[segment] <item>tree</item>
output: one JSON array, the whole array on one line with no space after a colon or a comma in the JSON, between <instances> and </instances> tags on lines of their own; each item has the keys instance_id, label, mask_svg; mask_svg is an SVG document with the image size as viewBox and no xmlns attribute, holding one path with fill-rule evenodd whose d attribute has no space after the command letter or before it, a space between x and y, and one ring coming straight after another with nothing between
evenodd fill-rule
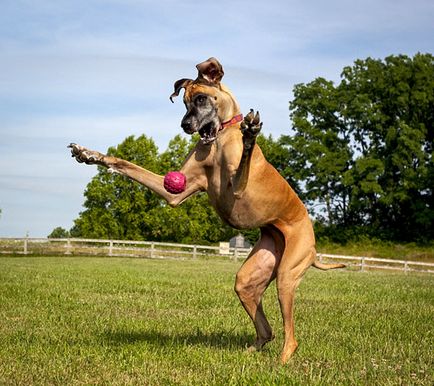
<instances>
[{"instance_id":1,"label":"tree","mask_svg":"<svg viewBox=\"0 0 434 386\"><path fill-rule=\"evenodd\" d=\"M66 238L70 237L69 231L68 231L61 227L56 227L48 236L48 238L52 238L57 239Z\"/></svg>"},{"instance_id":2,"label":"tree","mask_svg":"<svg viewBox=\"0 0 434 386\"><path fill-rule=\"evenodd\" d=\"M434 237L433 167L434 73L433 55L416 54L412 59L404 55L387 57L384 61L375 59L357 60L352 67L344 67L341 83L336 86L331 82L319 78L308 84L297 85L294 90L294 100L289 104L295 135L284 139L291 155L289 162L290 167L301 181L302 195L312 204L319 204L325 208L326 216L319 219L330 226L347 227L362 227L378 236L403 240L430 239Z\"/></svg>"},{"instance_id":3,"label":"tree","mask_svg":"<svg viewBox=\"0 0 434 386\"><path fill-rule=\"evenodd\" d=\"M302 199L308 202L313 206L320 204L325 212L328 224L332 225L340 221L347 222L348 218L348 190L342 180L342 176L349 168L353 152L350 147L350 140L343 132L342 123L339 118L339 102L337 96L337 91L333 83L322 78L318 78L307 85L296 85L294 89L294 99L291 103L292 118L296 133L293 137L285 136L282 140L289 148L289 158L290 168L293 172L296 180L303 184L303 189L298 189Z\"/></svg>"},{"instance_id":4,"label":"tree","mask_svg":"<svg viewBox=\"0 0 434 386\"><path fill-rule=\"evenodd\" d=\"M413 59L403 56L385 58L384 62L377 60L356 61L354 68L345 68L343 74L342 91L347 94L348 109L345 113L346 119L352 123L351 130L354 137L359 141L362 154L361 158L370 160L371 164L376 163L376 175L377 185L369 196L371 203L370 213L371 221L383 232L392 232L391 237L412 239L422 236L433 237L433 193L434 181L430 175L433 165L432 161L434 90L434 64L432 55L417 54ZM354 197L358 201L360 194L360 189ZM357 93L360 97L354 98Z\"/></svg>"}]
</instances>

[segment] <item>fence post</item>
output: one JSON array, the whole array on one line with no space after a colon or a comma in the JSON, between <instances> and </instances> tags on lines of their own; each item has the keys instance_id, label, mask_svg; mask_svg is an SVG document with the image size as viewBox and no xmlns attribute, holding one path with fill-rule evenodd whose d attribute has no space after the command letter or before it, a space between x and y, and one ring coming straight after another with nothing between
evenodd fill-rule
<instances>
[{"instance_id":1,"label":"fence post","mask_svg":"<svg viewBox=\"0 0 434 386\"><path fill-rule=\"evenodd\" d=\"M70 238L67 238L66 248L65 255L70 255L71 253L71 245Z\"/></svg>"},{"instance_id":2,"label":"fence post","mask_svg":"<svg viewBox=\"0 0 434 386\"><path fill-rule=\"evenodd\" d=\"M238 260L238 249L236 245L234 248L234 261L237 262Z\"/></svg>"},{"instance_id":3,"label":"fence post","mask_svg":"<svg viewBox=\"0 0 434 386\"><path fill-rule=\"evenodd\" d=\"M195 244L193 247L193 259L196 259L197 257L197 247Z\"/></svg>"},{"instance_id":4,"label":"fence post","mask_svg":"<svg viewBox=\"0 0 434 386\"><path fill-rule=\"evenodd\" d=\"M110 240L109 243L109 250L108 254L110 257L113 256L113 240Z\"/></svg>"},{"instance_id":5,"label":"fence post","mask_svg":"<svg viewBox=\"0 0 434 386\"><path fill-rule=\"evenodd\" d=\"M151 248L150 257L153 258L154 256L154 242L151 242Z\"/></svg>"},{"instance_id":6,"label":"fence post","mask_svg":"<svg viewBox=\"0 0 434 386\"><path fill-rule=\"evenodd\" d=\"M23 251L24 255L27 255L28 253L28 233L27 233L25 238L24 239L24 247L23 245L24 250Z\"/></svg>"},{"instance_id":7,"label":"fence post","mask_svg":"<svg viewBox=\"0 0 434 386\"><path fill-rule=\"evenodd\" d=\"M319 261L321 264L323 260L323 255L321 253L318 255Z\"/></svg>"},{"instance_id":8,"label":"fence post","mask_svg":"<svg viewBox=\"0 0 434 386\"><path fill-rule=\"evenodd\" d=\"M405 261L404 266L404 273L407 274L408 272L408 261Z\"/></svg>"},{"instance_id":9,"label":"fence post","mask_svg":"<svg viewBox=\"0 0 434 386\"><path fill-rule=\"evenodd\" d=\"M361 272L365 271L365 257L361 257L361 260L360 271L363 271Z\"/></svg>"}]
</instances>

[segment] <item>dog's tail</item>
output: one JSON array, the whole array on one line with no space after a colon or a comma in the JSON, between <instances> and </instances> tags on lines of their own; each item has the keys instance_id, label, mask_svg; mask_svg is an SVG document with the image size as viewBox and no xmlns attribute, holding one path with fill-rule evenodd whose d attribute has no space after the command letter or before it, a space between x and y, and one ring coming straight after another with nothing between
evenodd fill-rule
<instances>
[{"instance_id":1,"label":"dog's tail","mask_svg":"<svg viewBox=\"0 0 434 386\"><path fill-rule=\"evenodd\" d=\"M322 270L328 270L333 269L344 268L347 266L344 264L339 264L341 263L333 264L326 264L322 263L317 260L315 260L312 265L316 268Z\"/></svg>"}]
</instances>

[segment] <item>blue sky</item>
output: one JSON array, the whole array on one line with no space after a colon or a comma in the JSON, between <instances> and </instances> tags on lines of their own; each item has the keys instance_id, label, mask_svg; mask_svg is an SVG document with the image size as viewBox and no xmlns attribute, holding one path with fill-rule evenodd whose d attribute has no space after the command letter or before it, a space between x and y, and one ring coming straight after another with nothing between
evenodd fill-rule
<instances>
[{"instance_id":1,"label":"blue sky","mask_svg":"<svg viewBox=\"0 0 434 386\"><path fill-rule=\"evenodd\" d=\"M21 236L45 237L58 225L69 230L82 208L84 188L96 172L96 167L79 165L69 157L66 145L73 141L102 152L119 143L127 136L144 134L153 137L162 152L171 138L180 132L179 122L184 112L182 101L172 104L167 100L177 79L196 76L195 65L211 56L217 57L225 68L224 83L232 89L244 112L251 107L260 110L264 124L264 133L276 136L290 133L288 104L294 84L311 81L319 75L338 82L342 68L366 57L383 58L392 54L434 53L434 2L418 0L311 1L271 0L263 2L228 0L213 1L81 0L4 0L0 17L0 209L0 237Z\"/></svg>"}]
</instances>

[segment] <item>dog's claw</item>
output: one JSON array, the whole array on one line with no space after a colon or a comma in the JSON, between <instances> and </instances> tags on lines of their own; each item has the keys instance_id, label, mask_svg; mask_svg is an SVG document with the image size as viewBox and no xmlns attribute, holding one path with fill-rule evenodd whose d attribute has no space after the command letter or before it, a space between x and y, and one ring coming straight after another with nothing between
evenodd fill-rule
<instances>
[{"instance_id":1,"label":"dog's claw","mask_svg":"<svg viewBox=\"0 0 434 386\"><path fill-rule=\"evenodd\" d=\"M251 108L249 112L245 117L243 123L252 122L252 121L254 117L254 110L252 109Z\"/></svg>"},{"instance_id":2,"label":"dog's claw","mask_svg":"<svg viewBox=\"0 0 434 386\"><path fill-rule=\"evenodd\" d=\"M258 125L260 122L260 118L259 111L257 111L253 121L253 124Z\"/></svg>"}]
</instances>

